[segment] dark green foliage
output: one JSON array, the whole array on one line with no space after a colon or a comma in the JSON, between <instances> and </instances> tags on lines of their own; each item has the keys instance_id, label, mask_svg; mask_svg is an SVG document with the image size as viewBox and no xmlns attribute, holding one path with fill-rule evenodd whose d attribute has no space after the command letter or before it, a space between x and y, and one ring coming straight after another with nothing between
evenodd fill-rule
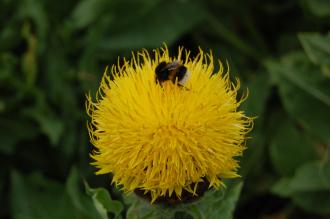
<instances>
[{"instance_id":1,"label":"dark green foliage","mask_svg":"<svg viewBox=\"0 0 330 219\"><path fill-rule=\"evenodd\" d=\"M0 218L28 219L59 218L95 219L116 218L195 218L330 218L330 4L329 0L260 1L189 0L183 1L147 0L135 1L131 0L113 1L103 0L61 1L39 0L1 0L0 5L0 155L1 162L0 177ZM150 50L161 46L164 41L174 54L178 45L183 45L195 53L200 45L205 50L212 49L214 57L229 61L231 74L241 78L243 87L249 87L249 97L241 108L250 116L256 116L254 129L247 143L247 150L241 160L241 179L228 181L226 190L209 191L195 203L170 207L151 205L131 195L126 196L110 185L111 177L95 176L89 155L92 149L86 128L85 93L95 93L105 67L117 63L117 56L130 58L130 51L145 48Z\"/></svg>"},{"instance_id":2,"label":"dark green foliage","mask_svg":"<svg viewBox=\"0 0 330 219\"><path fill-rule=\"evenodd\" d=\"M242 182L229 185L226 191L220 190L216 191L212 190L207 192L203 197L196 201L192 203L186 204L181 204L174 206L151 205L147 204L144 200L137 199L131 196L127 198L126 203L130 205L130 207L127 212L127 218L135 219L146 218L154 219L165 218L192 218L196 219L213 218L220 218L229 219L233 217L233 212L235 208L237 202L240 195L243 184Z\"/></svg>"}]
</instances>

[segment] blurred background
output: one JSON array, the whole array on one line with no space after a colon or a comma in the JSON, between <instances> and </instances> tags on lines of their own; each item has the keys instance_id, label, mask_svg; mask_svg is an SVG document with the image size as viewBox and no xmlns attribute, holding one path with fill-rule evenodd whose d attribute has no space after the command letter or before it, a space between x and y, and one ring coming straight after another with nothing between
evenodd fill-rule
<instances>
[{"instance_id":1,"label":"blurred background","mask_svg":"<svg viewBox=\"0 0 330 219\"><path fill-rule=\"evenodd\" d=\"M249 97L241 108L250 116L257 116L254 129L247 143L247 149L241 161L241 186L221 206L228 211L227 217L221 215L225 212L214 205L209 215L202 210L197 214L183 211L175 214L175 218L249 218L272 219L300 218L321 219L330 218L330 33L330 0L229 0L183 0L179 1L169 0L80 0L53 1L47 0L0 0L0 177L0 218L28 219L83 218L141 218L137 212L146 210L129 201L117 190L110 186L110 176L95 176L89 155L92 149L86 128L85 93L95 93L106 66L116 63L118 57L130 57L131 52L144 48L151 50L167 43L172 55L176 54L177 46L182 45L194 52L200 47L207 51L211 49L216 59L228 60L231 74L240 78L244 89L249 87ZM151 214L142 218L157 218Z\"/></svg>"}]
</instances>

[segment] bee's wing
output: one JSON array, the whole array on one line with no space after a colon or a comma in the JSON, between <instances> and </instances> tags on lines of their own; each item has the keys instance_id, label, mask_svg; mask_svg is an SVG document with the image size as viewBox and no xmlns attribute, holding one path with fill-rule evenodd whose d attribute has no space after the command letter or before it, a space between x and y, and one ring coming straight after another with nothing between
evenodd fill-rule
<instances>
[{"instance_id":1,"label":"bee's wing","mask_svg":"<svg viewBox=\"0 0 330 219\"><path fill-rule=\"evenodd\" d=\"M179 64L180 66L179 61L174 61L174 62L167 64L165 68L171 71L172 70L176 70L174 69L178 68Z\"/></svg>"}]
</instances>

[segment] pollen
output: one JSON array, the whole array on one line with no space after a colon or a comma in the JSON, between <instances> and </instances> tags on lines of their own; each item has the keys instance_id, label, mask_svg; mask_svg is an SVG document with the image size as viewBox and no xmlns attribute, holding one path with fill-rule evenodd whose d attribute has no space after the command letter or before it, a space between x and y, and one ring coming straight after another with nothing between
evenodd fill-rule
<instances>
[{"instance_id":1,"label":"pollen","mask_svg":"<svg viewBox=\"0 0 330 219\"><path fill-rule=\"evenodd\" d=\"M112 66L111 71L106 70L101 81L100 87L95 100L88 94L86 103L87 111L90 117L88 128L91 142L94 146L94 150L91 156L94 160L93 164L98 169L97 174L112 174L112 182L126 192L141 191L145 194L150 194L150 201L154 202L158 199L166 197L175 197L180 200L185 193L198 196L196 191L198 183L206 182L209 188L213 187L219 190L223 185L223 179L238 177L239 164L236 157L241 155L245 148L246 135L252 128L252 118L248 117L238 108L246 96L238 98L237 93L240 87L240 82L237 78L233 83L229 76L229 69L225 74L222 62L218 62L220 67L219 71L215 72L212 53L205 53L200 49L197 56L192 58L189 51L179 48L177 57L170 57L168 49L165 47L154 50L151 55L147 50L132 54L132 58L116 65ZM155 68L162 62L170 63L179 61L189 72L189 77L185 79L185 87L179 86L177 82L167 81L161 84L156 82Z\"/></svg>"}]
</instances>

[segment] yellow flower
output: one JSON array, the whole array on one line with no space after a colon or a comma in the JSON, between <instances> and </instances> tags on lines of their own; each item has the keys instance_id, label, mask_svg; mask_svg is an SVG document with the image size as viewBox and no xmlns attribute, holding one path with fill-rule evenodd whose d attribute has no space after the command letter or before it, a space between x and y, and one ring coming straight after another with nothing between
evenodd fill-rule
<instances>
[{"instance_id":1,"label":"yellow flower","mask_svg":"<svg viewBox=\"0 0 330 219\"><path fill-rule=\"evenodd\" d=\"M195 58L191 58L188 51L183 52L183 48L179 48L178 57L170 57L166 46L158 50L154 50L153 59L146 50L133 55L130 61L124 60L123 65L112 66L111 77L106 71L102 79L96 102L92 101L89 94L87 102L87 110L91 118L88 128L91 140L96 149L91 156L95 160L94 164L98 169L97 174L113 173L113 182L127 192L139 190L150 194L152 202L160 198L175 196L180 199L183 191L195 196L198 183L208 181L209 187L219 188L223 184L221 179L237 177L238 161L234 158L243 154L245 140L245 134L252 128L252 119L244 115L238 108L243 99L237 101L237 92L240 86L238 78L235 84L230 81L229 74L224 74L221 62L219 72L214 73L214 66L212 54L206 54L200 49L199 53ZM179 62L187 68L189 77L184 87L170 81L162 84L156 82L155 68L163 61L167 63Z\"/></svg>"}]
</instances>

